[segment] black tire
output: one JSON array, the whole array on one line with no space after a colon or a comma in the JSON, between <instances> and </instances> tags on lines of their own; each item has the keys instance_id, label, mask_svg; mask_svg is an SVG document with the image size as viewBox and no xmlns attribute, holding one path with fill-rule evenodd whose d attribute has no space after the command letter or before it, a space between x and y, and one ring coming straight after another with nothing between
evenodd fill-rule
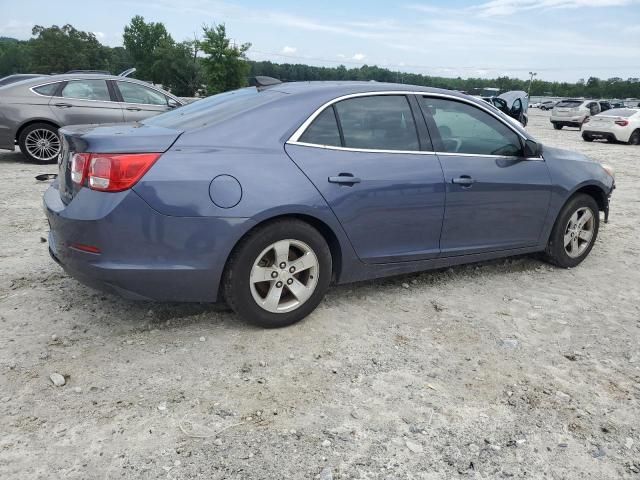
<instances>
[{"instance_id":1,"label":"black tire","mask_svg":"<svg viewBox=\"0 0 640 480\"><path fill-rule=\"evenodd\" d=\"M563 127L563 125L556 122L553 122L553 125L554 129L559 130L561 130Z\"/></svg>"},{"instance_id":2,"label":"black tire","mask_svg":"<svg viewBox=\"0 0 640 480\"><path fill-rule=\"evenodd\" d=\"M630 145L640 145L640 129L636 129L631 135L628 141L629 146Z\"/></svg>"},{"instance_id":3,"label":"black tire","mask_svg":"<svg viewBox=\"0 0 640 480\"><path fill-rule=\"evenodd\" d=\"M58 135L58 129L54 126L48 123L38 122L27 126L27 127L22 130L18 138L18 143L22 153L30 162L45 164L56 163L61 149L61 144ZM51 148L51 153L40 157L37 156L32 153L27 146L27 138L31 135L38 131L42 132L46 135L49 135L45 132L49 132L57 138L57 146Z\"/></svg>"},{"instance_id":4,"label":"black tire","mask_svg":"<svg viewBox=\"0 0 640 480\"><path fill-rule=\"evenodd\" d=\"M582 135L583 140L587 142L593 142L594 138L591 135L584 133Z\"/></svg>"},{"instance_id":5,"label":"black tire","mask_svg":"<svg viewBox=\"0 0 640 480\"><path fill-rule=\"evenodd\" d=\"M545 255L547 261L561 268L571 268L577 266L587 257L596 241L599 228L599 210L598 205L594 198L585 194L577 194L568 201L561 211L557 218L551 233ZM590 209L594 219L593 232L590 242L586 248L579 256L571 257L565 249L564 238L567 231L569 220L576 211L585 207Z\"/></svg>"},{"instance_id":6,"label":"black tire","mask_svg":"<svg viewBox=\"0 0 640 480\"><path fill-rule=\"evenodd\" d=\"M228 305L243 319L250 323L265 328L280 328L296 323L311 313L318 305L328 289L332 275L332 258L330 250L323 236L312 226L302 221L293 219L275 220L253 231L238 244L228 260L223 279L223 292ZM269 312L257 303L252 294L250 278L253 266L259 255L272 244L286 238L303 242L315 253L318 263L316 287L310 297L294 310L278 313Z\"/></svg>"}]
</instances>

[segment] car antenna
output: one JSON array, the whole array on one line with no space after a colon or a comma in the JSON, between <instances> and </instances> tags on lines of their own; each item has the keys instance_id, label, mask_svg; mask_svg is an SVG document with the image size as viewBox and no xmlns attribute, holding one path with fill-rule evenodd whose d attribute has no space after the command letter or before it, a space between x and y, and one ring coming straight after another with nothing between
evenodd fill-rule
<instances>
[{"instance_id":1,"label":"car antenna","mask_svg":"<svg viewBox=\"0 0 640 480\"><path fill-rule=\"evenodd\" d=\"M251 78L249 82L251 86L255 86L259 92L264 89L274 85L280 84L283 82L280 80L272 77L266 76L256 76Z\"/></svg>"},{"instance_id":2,"label":"car antenna","mask_svg":"<svg viewBox=\"0 0 640 480\"><path fill-rule=\"evenodd\" d=\"M132 74L137 70L135 67L132 67L120 73L118 76L123 77L127 77Z\"/></svg>"}]
</instances>

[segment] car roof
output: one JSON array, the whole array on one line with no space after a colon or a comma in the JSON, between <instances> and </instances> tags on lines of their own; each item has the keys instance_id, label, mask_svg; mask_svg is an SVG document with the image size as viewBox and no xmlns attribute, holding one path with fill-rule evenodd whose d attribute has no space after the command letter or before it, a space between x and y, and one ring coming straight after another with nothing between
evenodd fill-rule
<instances>
[{"instance_id":1,"label":"car roof","mask_svg":"<svg viewBox=\"0 0 640 480\"><path fill-rule=\"evenodd\" d=\"M54 74L43 77L32 79L30 86L36 85L40 83L53 83L61 81L84 79L122 80L130 81L144 85L151 85L147 82L129 77L118 76L118 75L90 73L72 73L70 74ZM22 82L22 85L30 85L26 82Z\"/></svg>"},{"instance_id":2,"label":"car roof","mask_svg":"<svg viewBox=\"0 0 640 480\"><path fill-rule=\"evenodd\" d=\"M286 82L268 87L271 90L289 94L318 92L325 91L332 94L339 94L341 93L345 95L357 93L375 92L384 91L403 91L431 93L447 93L454 94L461 97L465 95L453 90L449 90L405 84L370 81L298 81L294 82Z\"/></svg>"}]
</instances>

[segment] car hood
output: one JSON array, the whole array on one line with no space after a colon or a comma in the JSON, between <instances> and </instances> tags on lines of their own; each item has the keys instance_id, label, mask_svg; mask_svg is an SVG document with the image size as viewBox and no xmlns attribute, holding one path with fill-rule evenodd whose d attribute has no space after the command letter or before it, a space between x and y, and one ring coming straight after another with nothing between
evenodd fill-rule
<instances>
[{"instance_id":1,"label":"car hood","mask_svg":"<svg viewBox=\"0 0 640 480\"><path fill-rule=\"evenodd\" d=\"M545 145L543 147L543 157L549 156L559 160L580 161L592 163L599 163L592 159L581 153L569 150L552 147Z\"/></svg>"},{"instance_id":2,"label":"car hood","mask_svg":"<svg viewBox=\"0 0 640 480\"><path fill-rule=\"evenodd\" d=\"M508 91L498 96L498 98L503 99L507 104L508 108L511 108L517 99L521 99L522 103L525 108L525 112L528 105L528 96L526 92L522 91Z\"/></svg>"}]
</instances>

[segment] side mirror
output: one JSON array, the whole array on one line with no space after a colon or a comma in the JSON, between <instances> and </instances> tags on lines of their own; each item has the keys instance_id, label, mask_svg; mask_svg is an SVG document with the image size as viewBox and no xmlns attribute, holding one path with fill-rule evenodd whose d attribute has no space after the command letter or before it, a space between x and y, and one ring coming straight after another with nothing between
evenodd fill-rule
<instances>
[{"instance_id":1,"label":"side mirror","mask_svg":"<svg viewBox=\"0 0 640 480\"><path fill-rule=\"evenodd\" d=\"M172 109L173 109L177 108L181 106L181 104L175 100L170 98L167 103L169 108Z\"/></svg>"},{"instance_id":2,"label":"side mirror","mask_svg":"<svg viewBox=\"0 0 640 480\"><path fill-rule=\"evenodd\" d=\"M526 139L524 146L524 156L527 158L533 158L540 157L542 154L543 148L542 144L540 144L530 139Z\"/></svg>"}]
</instances>

